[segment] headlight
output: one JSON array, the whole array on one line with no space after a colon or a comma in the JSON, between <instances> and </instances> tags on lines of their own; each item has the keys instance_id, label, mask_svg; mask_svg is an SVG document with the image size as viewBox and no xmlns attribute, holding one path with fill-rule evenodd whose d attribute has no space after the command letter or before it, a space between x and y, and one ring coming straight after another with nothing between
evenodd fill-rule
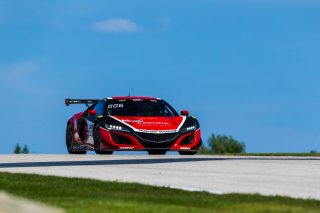
<instances>
[{"instance_id":1,"label":"headlight","mask_svg":"<svg viewBox=\"0 0 320 213\"><path fill-rule=\"evenodd\" d=\"M125 131L129 131L126 127L119 125L109 124L105 124L105 126L108 130L112 130Z\"/></svg>"},{"instance_id":2,"label":"headlight","mask_svg":"<svg viewBox=\"0 0 320 213\"><path fill-rule=\"evenodd\" d=\"M191 126L186 128L188 132L189 131L194 130L197 128L195 126Z\"/></svg>"},{"instance_id":3,"label":"headlight","mask_svg":"<svg viewBox=\"0 0 320 213\"><path fill-rule=\"evenodd\" d=\"M192 126L190 126L182 128L181 131L184 132L196 130L196 126L194 125Z\"/></svg>"},{"instance_id":4,"label":"headlight","mask_svg":"<svg viewBox=\"0 0 320 213\"><path fill-rule=\"evenodd\" d=\"M106 128L109 129L118 130L122 130L122 126L114 125L110 125L106 124Z\"/></svg>"}]
</instances>

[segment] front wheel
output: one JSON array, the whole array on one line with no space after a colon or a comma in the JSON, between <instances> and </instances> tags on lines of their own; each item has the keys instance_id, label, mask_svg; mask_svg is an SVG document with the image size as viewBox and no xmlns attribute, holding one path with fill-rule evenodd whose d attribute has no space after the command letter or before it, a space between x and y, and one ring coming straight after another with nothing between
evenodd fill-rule
<instances>
[{"instance_id":1,"label":"front wheel","mask_svg":"<svg viewBox=\"0 0 320 213\"><path fill-rule=\"evenodd\" d=\"M100 136L100 129L98 125L95 129L94 134L94 149L96 154L111 154L114 152L112 151L101 151L100 148L101 137Z\"/></svg>"},{"instance_id":2,"label":"front wheel","mask_svg":"<svg viewBox=\"0 0 320 213\"><path fill-rule=\"evenodd\" d=\"M182 155L194 155L198 152L196 151L179 151L179 154Z\"/></svg>"},{"instance_id":3,"label":"front wheel","mask_svg":"<svg viewBox=\"0 0 320 213\"><path fill-rule=\"evenodd\" d=\"M73 137L72 126L69 124L68 123L66 134L66 146L69 154L85 154L88 152L84 151L74 151L73 148Z\"/></svg>"},{"instance_id":4,"label":"front wheel","mask_svg":"<svg viewBox=\"0 0 320 213\"><path fill-rule=\"evenodd\" d=\"M151 155L165 155L166 154L166 150L148 150L148 154Z\"/></svg>"}]
</instances>

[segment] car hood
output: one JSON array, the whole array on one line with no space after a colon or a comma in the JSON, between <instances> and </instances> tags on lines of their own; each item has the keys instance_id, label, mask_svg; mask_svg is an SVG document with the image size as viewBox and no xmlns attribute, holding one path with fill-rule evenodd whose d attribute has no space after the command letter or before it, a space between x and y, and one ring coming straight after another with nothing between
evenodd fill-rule
<instances>
[{"instance_id":1,"label":"car hood","mask_svg":"<svg viewBox=\"0 0 320 213\"><path fill-rule=\"evenodd\" d=\"M129 117L117 116L113 116L115 119L124 123L130 127L136 130L177 130L181 127L185 120L184 116L164 117Z\"/></svg>"}]
</instances>

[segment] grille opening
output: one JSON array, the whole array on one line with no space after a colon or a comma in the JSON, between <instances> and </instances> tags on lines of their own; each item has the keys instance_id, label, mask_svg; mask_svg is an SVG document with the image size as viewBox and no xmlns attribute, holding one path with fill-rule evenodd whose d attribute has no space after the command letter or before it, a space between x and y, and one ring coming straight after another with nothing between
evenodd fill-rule
<instances>
[{"instance_id":1,"label":"grille opening","mask_svg":"<svg viewBox=\"0 0 320 213\"><path fill-rule=\"evenodd\" d=\"M156 142L154 142L140 141L140 142L144 147L146 149L157 149L155 148L164 149L168 149L169 151L170 147L174 144L174 141L172 142L154 143Z\"/></svg>"},{"instance_id":2,"label":"grille opening","mask_svg":"<svg viewBox=\"0 0 320 213\"><path fill-rule=\"evenodd\" d=\"M194 134L192 134L186 137L181 141L180 145L188 145L192 144L192 143L194 140Z\"/></svg>"},{"instance_id":3,"label":"grille opening","mask_svg":"<svg viewBox=\"0 0 320 213\"><path fill-rule=\"evenodd\" d=\"M132 145L131 141L126 137L115 133L113 132L111 132L111 136L114 142L118 144L125 144Z\"/></svg>"},{"instance_id":4,"label":"grille opening","mask_svg":"<svg viewBox=\"0 0 320 213\"><path fill-rule=\"evenodd\" d=\"M144 140L154 142L162 142L174 140L178 135L178 133L170 133L158 134L146 133L142 133L138 132L140 133L136 133L138 137Z\"/></svg>"}]
</instances>

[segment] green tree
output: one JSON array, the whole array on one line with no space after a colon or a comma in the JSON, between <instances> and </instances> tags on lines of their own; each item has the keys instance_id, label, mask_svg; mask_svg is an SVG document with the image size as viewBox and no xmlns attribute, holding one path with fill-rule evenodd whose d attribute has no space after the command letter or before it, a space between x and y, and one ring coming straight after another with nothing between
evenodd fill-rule
<instances>
[{"instance_id":1,"label":"green tree","mask_svg":"<svg viewBox=\"0 0 320 213\"><path fill-rule=\"evenodd\" d=\"M17 144L14 150L15 155L16 154L20 154L21 152L21 148L19 144Z\"/></svg>"},{"instance_id":2,"label":"green tree","mask_svg":"<svg viewBox=\"0 0 320 213\"><path fill-rule=\"evenodd\" d=\"M218 154L235 153L245 153L245 144L242 142L237 141L237 140L230 136L222 135L217 135L212 134L210 138L209 136L208 142L209 148L208 148L210 152Z\"/></svg>"},{"instance_id":3,"label":"green tree","mask_svg":"<svg viewBox=\"0 0 320 213\"><path fill-rule=\"evenodd\" d=\"M24 154L28 154L29 152L27 145L24 145L22 152Z\"/></svg>"}]
</instances>

